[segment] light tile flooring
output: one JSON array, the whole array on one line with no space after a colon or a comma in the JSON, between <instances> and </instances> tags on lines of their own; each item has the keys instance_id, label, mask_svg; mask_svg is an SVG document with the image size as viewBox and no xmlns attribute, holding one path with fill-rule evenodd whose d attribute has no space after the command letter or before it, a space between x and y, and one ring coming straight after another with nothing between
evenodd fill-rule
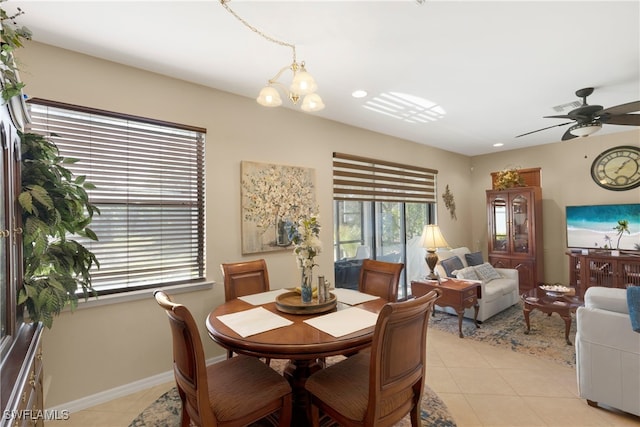
<instances>
[{"instance_id":1,"label":"light tile flooring","mask_svg":"<svg viewBox=\"0 0 640 427\"><path fill-rule=\"evenodd\" d=\"M431 329L428 336L428 354L427 383L445 402L459 427L484 426L556 426L560 427L613 426L640 426L640 418L613 410L593 408L577 396L576 374L574 369L541 359L516 353L512 351L466 339L461 339L454 335ZM45 423L47 427L126 427L139 413L174 384L168 383L72 414L69 420Z\"/></svg>"}]
</instances>

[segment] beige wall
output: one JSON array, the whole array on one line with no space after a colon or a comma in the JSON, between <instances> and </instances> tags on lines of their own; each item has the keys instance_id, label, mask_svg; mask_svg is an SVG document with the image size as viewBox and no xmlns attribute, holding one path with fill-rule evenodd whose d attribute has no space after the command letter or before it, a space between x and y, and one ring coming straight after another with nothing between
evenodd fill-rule
<instances>
[{"instance_id":1,"label":"beige wall","mask_svg":"<svg viewBox=\"0 0 640 427\"><path fill-rule=\"evenodd\" d=\"M347 126L283 108L265 110L253 100L40 44L30 42L18 55L28 96L48 99L203 127L207 129L206 160L206 228L207 278L218 283L210 290L177 295L176 300L188 305L199 322L208 357L223 354L222 349L211 343L204 332L204 319L211 309L223 301L220 262L241 260L240 221L240 161L247 160L310 167L316 169L317 191L322 228L321 238L329 248L332 241L332 152L337 151L438 169L439 193L447 183L456 198L458 220L453 222L443 205L438 208L439 222L451 246L471 245L472 221L475 213L470 204L471 158ZM45 332L44 340L46 407L53 407L171 370L170 338L167 321L149 293L149 298L139 301L78 310L71 314L65 313L54 321L53 329ZM288 251L263 255L268 262L272 287L293 286L299 275L292 254ZM333 256L328 249L319 258L319 272L333 278Z\"/></svg>"}]
</instances>

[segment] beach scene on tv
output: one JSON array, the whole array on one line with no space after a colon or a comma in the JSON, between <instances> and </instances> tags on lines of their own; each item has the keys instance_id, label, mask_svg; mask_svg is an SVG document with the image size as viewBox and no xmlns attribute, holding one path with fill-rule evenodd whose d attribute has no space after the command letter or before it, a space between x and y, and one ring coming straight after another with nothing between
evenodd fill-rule
<instances>
[{"instance_id":1,"label":"beach scene on tv","mask_svg":"<svg viewBox=\"0 0 640 427\"><path fill-rule=\"evenodd\" d=\"M567 248L604 249L640 251L640 204L617 204L611 205L566 206L567 240Z\"/></svg>"}]
</instances>

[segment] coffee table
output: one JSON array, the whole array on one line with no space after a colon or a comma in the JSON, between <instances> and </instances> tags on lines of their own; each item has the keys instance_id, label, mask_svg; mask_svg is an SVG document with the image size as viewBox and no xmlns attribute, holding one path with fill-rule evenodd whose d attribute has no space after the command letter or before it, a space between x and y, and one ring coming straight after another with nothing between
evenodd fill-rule
<instances>
[{"instance_id":1,"label":"coffee table","mask_svg":"<svg viewBox=\"0 0 640 427\"><path fill-rule=\"evenodd\" d=\"M546 291L537 287L522 294L521 298L523 302L523 311L526 324L526 329L525 334L529 334L530 330L530 312L536 309L548 314L549 316L553 313L558 313L565 323L565 338L567 345L573 345L569 339L569 334L572 320L571 313L576 311L577 308L584 305L584 300L580 297L575 295L575 288L571 288L572 292L562 295Z\"/></svg>"}]
</instances>

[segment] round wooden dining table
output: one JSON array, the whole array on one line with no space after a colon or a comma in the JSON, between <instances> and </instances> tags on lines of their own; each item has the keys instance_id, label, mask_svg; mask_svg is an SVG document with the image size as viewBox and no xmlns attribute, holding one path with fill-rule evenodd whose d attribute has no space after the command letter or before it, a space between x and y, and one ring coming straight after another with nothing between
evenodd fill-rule
<instances>
[{"instance_id":1,"label":"round wooden dining table","mask_svg":"<svg viewBox=\"0 0 640 427\"><path fill-rule=\"evenodd\" d=\"M305 387L306 379L314 372L322 368L318 360L329 356L353 353L371 346L375 326L373 326L339 337L335 337L309 325L304 320L324 314L292 314L279 311L274 301L261 306L293 322L291 325L244 337L239 335L219 320L218 316L235 313L257 307L239 299L235 299L224 303L213 310L206 319L206 328L211 339L223 347L236 353L273 359L287 359L288 363L284 371L284 375L292 386L293 394L293 425L306 425L309 418L309 397ZM377 314L387 301L381 298L362 303L354 306ZM339 302L333 311L345 309L351 306Z\"/></svg>"}]
</instances>

